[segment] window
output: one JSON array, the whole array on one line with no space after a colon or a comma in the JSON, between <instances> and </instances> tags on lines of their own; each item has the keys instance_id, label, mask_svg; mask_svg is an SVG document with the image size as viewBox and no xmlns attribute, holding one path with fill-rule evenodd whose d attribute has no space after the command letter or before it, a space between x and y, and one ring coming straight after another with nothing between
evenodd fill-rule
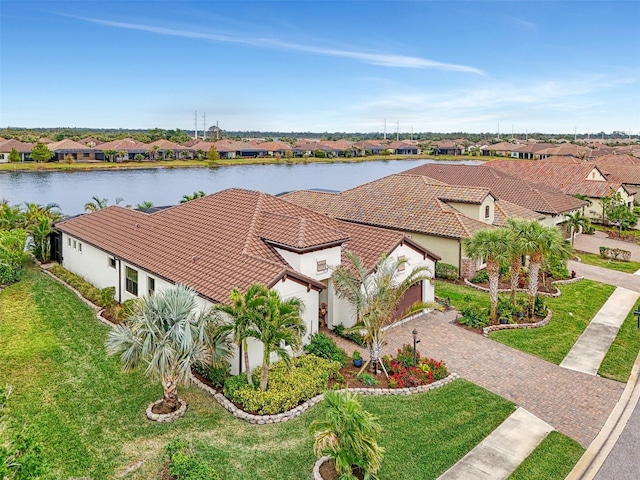
<instances>
[{"instance_id":1,"label":"window","mask_svg":"<svg viewBox=\"0 0 640 480\"><path fill-rule=\"evenodd\" d=\"M72 238L68 237L68 246L71 247L71 239Z\"/></svg>"},{"instance_id":2,"label":"window","mask_svg":"<svg viewBox=\"0 0 640 480\"><path fill-rule=\"evenodd\" d=\"M83 152L83 158L89 158L90 154L87 152Z\"/></svg>"},{"instance_id":3,"label":"window","mask_svg":"<svg viewBox=\"0 0 640 480\"><path fill-rule=\"evenodd\" d=\"M78 249L81 254L82 252L82 243L78 243Z\"/></svg>"},{"instance_id":4,"label":"window","mask_svg":"<svg viewBox=\"0 0 640 480\"><path fill-rule=\"evenodd\" d=\"M488 205L486 206L485 207L485 219L489 219L490 217L490 206Z\"/></svg>"},{"instance_id":5,"label":"window","mask_svg":"<svg viewBox=\"0 0 640 480\"><path fill-rule=\"evenodd\" d=\"M328 269L327 261L324 259L321 259L317 260L317 273L323 273L327 271Z\"/></svg>"},{"instance_id":6,"label":"window","mask_svg":"<svg viewBox=\"0 0 640 480\"><path fill-rule=\"evenodd\" d=\"M138 271L126 266L126 291L134 295L138 296Z\"/></svg>"},{"instance_id":7,"label":"window","mask_svg":"<svg viewBox=\"0 0 640 480\"><path fill-rule=\"evenodd\" d=\"M154 278L149 276L148 279L147 285L148 287L148 295L150 296L154 293L155 289L155 280Z\"/></svg>"},{"instance_id":8,"label":"window","mask_svg":"<svg viewBox=\"0 0 640 480\"><path fill-rule=\"evenodd\" d=\"M402 255L403 256L398 256L398 267L397 271L400 272L404 272L406 268L406 257Z\"/></svg>"},{"instance_id":9,"label":"window","mask_svg":"<svg viewBox=\"0 0 640 480\"><path fill-rule=\"evenodd\" d=\"M116 267L116 259L112 257L108 258L108 264L110 267L115 269Z\"/></svg>"},{"instance_id":10,"label":"window","mask_svg":"<svg viewBox=\"0 0 640 480\"><path fill-rule=\"evenodd\" d=\"M73 249L77 249L77 244L76 240L73 240Z\"/></svg>"}]
</instances>

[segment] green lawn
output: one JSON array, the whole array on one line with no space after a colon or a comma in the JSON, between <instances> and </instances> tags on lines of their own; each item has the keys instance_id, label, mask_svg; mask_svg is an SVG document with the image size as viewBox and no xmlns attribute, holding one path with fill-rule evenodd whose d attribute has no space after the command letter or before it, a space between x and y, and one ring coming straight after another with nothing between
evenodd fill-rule
<instances>
[{"instance_id":1,"label":"green lawn","mask_svg":"<svg viewBox=\"0 0 640 480\"><path fill-rule=\"evenodd\" d=\"M629 261L629 262L605 259L595 254L577 252L576 255L580 258L583 263L609 269L632 274L640 269L640 262Z\"/></svg>"},{"instance_id":2,"label":"green lawn","mask_svg":"<svg viewBox=\"0 0 640 480\"><path fill-rule=\"evenodd\" d=\"M635 305L634 309L628 314L615 339L601 365L598 374L604 377L626 383L629 377L631 370L640 350L640 331L637 327L637 320L632 311L640 309L640 299Z\"/></svg>"},{"instance_id":3,"label":"green lawn","mask_svg":"<svg viewBox=\"0 0 640 480\"><path fill-rule=\"evenodd\" d=\"M568 437L553 430L531 454L513 473L508 480L529 480L552 479L564 479L572 469L584 453L585 449L576 442Z\"/></svg>"},{"instance_id":4,"label":"green lawn","mask_svg":"<svg viewBox=\"0 0 640 480\"><path fill-rule=\"evenodd\" d=\"M497 331L490 334L490 338L522 351L530 353L556 364L560 364L584 329L613 292L616 287L589 280L583 280L575 283L559 286L562 293L560 297L552 298L545 297L545 302L554 313L551 322L544 327L533 329L518 329ZM436 282L436 295L441 296L449 296L453 305L457 308L464 304L465 295L471 295L470 303L489 309L489 294L465 286L455 285L442 282ZM619 356L623 352L618 352L611 361L617 362Z\"/></svg>"},{"instance_id":5,"label":"green lawn","mask_svg":"<svg viewBox=\"0 0 640 480\"><path fill-rule=\"evenodd\" d=\"M117 358L106 358L103 345L108 328L96 321L93 312L67 289L31 267L22 281L0 292L0 379L15 388L5 412L18 425L27 425L34 438L43 444L47 478L115 478L129 466L142 462L135 471L121 477L129 479L157 478L163 462L163 449L174 437L192 441L195 456L211 462L223 479L308 479L314 460L308 424L324 412L321 404L297 419L283 424L255 426L234 418L207 395L195 387L183 388L179 394L190 403L185 418L169 424L155 424L145 419L144 410L148 403L160 397L162 392L160 385L148 380L139 373L122 374ZM515 410L513 404L464 380L458 380L449 385L430 393L405 397L363 398L365 406L379 417L384 432L380 441L387 450L380 478L435 478L464 455Z\"/></svg>"}]
</instances>

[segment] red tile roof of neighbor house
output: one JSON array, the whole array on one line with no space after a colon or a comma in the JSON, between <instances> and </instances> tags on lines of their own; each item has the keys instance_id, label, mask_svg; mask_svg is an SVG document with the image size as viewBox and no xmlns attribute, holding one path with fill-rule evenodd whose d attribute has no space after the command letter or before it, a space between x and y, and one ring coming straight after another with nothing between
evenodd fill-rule
<instances>
[{"instance_id":1,"label":"red tile roof of neighbor house","mask_svg":"<svg viewBox=\"0 0 640 480\"><path fill-rule=\"evenodd\" d=\"M535 184L499 170L480 166L443 164L434 163L426 164L413 168L402 173L425 176L450 185L454 185L489 188L496 198L515 204L530 211L526 217L522 217L526 212L520 212L521 218L532 218L531 211L547 214L561 214L575 210L587 204L572 196L540 184Z\"/></svg>"},{"instance_id":2,"label":"red tile roof of neighbor house","mask_svg":"<svg viewBox=\"0 0 640 480\"><path fill-rule=\"evenodd\" d=\"M50 151L54 152L59 151L93 151L94 149L83 144L69 139L64 139L57 142L51 143L47 145Z\"/></svg>"},{"instance_id":3,"label":"red tile roof of neighbor house","mask_svg":"<svg viewBox=\"0 0 640 480\"><path fill-rule=\"evenodd\" d=\"M186 147L170 141L166 139L160 139L146 145L148 150L152 150L154 146L157 146L159 150L185 150Z\"/></svg>"},{"instance_id":4,"label":"red tile roof of neighbor house","mask_svg":"<svg viewBox=\"0 0 640 480\"><path fill-rule=\"evenodd\" d=\"M602 156L594 159L593 162L600 166L605 164L610 165L640 165L640 158L636 157L631 154L610 154L608 155Z\"/></svg>"},{"instance_id":5,"label":"red tile roof of neighbor house","mask_svg":"<svg viewBox=\"0 0 640 480\"><path fill-rule=\"evenodd\" d=\"M293 150L290 144L286 142L280 141L271 141L269 142L265 142L259 143L259 147L264 150L269 152L278 151L289 150Z\"/></svg>"},{"instance_id":6,"label":"red tile roof of neighbor house","mask_svg":"<svg viewBox=\"0 0 640 480\"><path fill-rule=\"evenodd\" d=\"M10 153L14 147L19 153L29 153L33 149L35 145L30 143L22 142L15 139L10 139L0 143L0 152L5 153Z\"/></svg>"},{"instance_id":7,"label":"red tile roof of neighbor house","mask_svg":"<svg viewBox=\"0 0 640 480\"><path fill-rule=\"evenodd\" d=\"M294 271L276 251L274 246L300 252L343 244L343 251L352 251L364 259L368 268L372 268L383 253L388 253L403 241L410 241L401 233L348 224L261 192L237 189L229 189L150 214L115 206L56 223L57 229L172 282L182 283L194 289L202 295L215 301L226 301L233 286L243 290L255 282L273 285L285 276L296 278L306 284L321 287L316 281Z\"/></svg>"},{"instance_id":8,"label":"red tile roof of neighbor house","mask_svg":"<svg viewBox=\"0 0 640 480\"><path fill-rule=\"evenodd\" d=\"M640 160L637 164L628 164L606 163L597 163L598 168L605 174L608 180L614 182L619 182L625 184L640 185Z\"/></svg>"},{"instance_id":9,"label":"red tile roof of neighbor house","mask_svg":"<svg viewBox=\"0 0 640 480\"><path fill-rule=\"evenodd\" d=\"M621 182L596 180L589 180L591 172L595 169L600 171L594 163L586 162L580 164L519 160L494 160L485 163L481 166L502 171L529 181L545 185L570 195L580 194L595 198L605 197L618 190L621 186Z\"/></svg>"},{"instance_id":10,"label":"red tile roof of neighbor house","mask_svg":"<svg viewBox=\"0 0 640 480\"><path fill-rule=\"evenodd\" d=\"M126 139L122 139L114 140L109 142L103 143L95 147L96 150L104 151L104 150L127 151L134 150L147 151L148 145L133 139L128 138Z\"/></svg>"},{"instance_id":11,"label":"red tile roof of neighbor house","mask_svg":"<svg viewBox=\"0 0 640 480\"><path fill-rule=\"evenodd\" d=\"M488 224L468 217L446 203L453 202L479 204L492 193L487 189L481 188L450 186L421 176L409 175L391 175L339 193L329 193L313 191L298 191L285 194L281 198L342 220L393 229L451 238L463 238L477 230L492 227Z\"/></svg>"},{"instance_id":12,"label":"red tile roof of neighbor house","mask_svg":"<svg viewBox=\"0 0 640 480\"><path fill-rule=\"evenodd\" d=\"M211 147L212 146L216 146L216 149L218 149L218 145L213 143L200 140L198 142L193 144L190 148L190 149L195 151L200 150L204 151L205 153L208 152Z\"/></svg>"}]
</instances>

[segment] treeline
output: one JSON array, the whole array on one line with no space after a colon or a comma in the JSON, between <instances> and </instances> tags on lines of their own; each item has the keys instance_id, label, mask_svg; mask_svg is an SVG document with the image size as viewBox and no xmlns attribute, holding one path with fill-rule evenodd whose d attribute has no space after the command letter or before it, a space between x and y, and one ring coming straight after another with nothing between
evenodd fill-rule
<instances>
[{"instance_id":1,"label":"treeline","mask_svg":"<svg viewBox=\"0 0 640 480\"><path fill-rule=\"evenodd\" d=\"M151 128L153 129L106 129L84 128L17 128L9 127L0 129L0 137L8 139L16 139L24 142L35 143L44 138L54 141L58 141L68 138L76 141L84 138L91 137L103 142L126 138L132 138L147 144L164 138L176 143L185 143L194 137L194 130ZM390 131L386 135L387 140L414 140L425 142L463 139L471 143L508 141L512 139L523 140L533 138L542 142L553 143L561 141L571 141L604 140L607 144L616 145L621 140L640 140L640 135L629 135L618 130L608 134L603 132L587 134L548 134L539 132L506 134L501 135L495 132L472 133L462 132L439 133L435 132L398 133ZM353 132L303 132L257 131L253 130L243 131L208 130L206 140L228 139L239 140L253 138L263 139L268 141L277 139L293 143L298 139L335 140L363 141L368 140L384 140L385 134L378 132L371 133ZM202 131L197 133L202 139Z\"/></svg>"}]
</instances>

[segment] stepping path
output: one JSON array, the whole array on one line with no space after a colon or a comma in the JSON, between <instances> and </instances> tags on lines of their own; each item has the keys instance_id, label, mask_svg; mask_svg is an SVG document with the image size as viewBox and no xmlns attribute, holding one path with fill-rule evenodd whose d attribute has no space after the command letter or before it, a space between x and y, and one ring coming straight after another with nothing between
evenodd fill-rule
<instances>
[{"instance_id":1,"label":"stepping path","mask_svg":"<svg viewBox=\"0 0 640 480\"><path fill-rule=\"evenodd\" d=\"M529 455L554 428L522 408L519 408L511 415L495 430L458 462L442 475L438 480L502 480L507 478Z\"/></svg>"},{"instance_id":2,"label":"stepping path","mask_svg":"<svg viewBox=\"0 0 640 480\"><path fill-rule=\"evenodd\" d=\"M596 375L602 361L607 353L628 313L634 306L639 297L640 293L624 288L618 287L600 309L559 366L569 369L590 374Z\"/></svg>"}]
</instances>

